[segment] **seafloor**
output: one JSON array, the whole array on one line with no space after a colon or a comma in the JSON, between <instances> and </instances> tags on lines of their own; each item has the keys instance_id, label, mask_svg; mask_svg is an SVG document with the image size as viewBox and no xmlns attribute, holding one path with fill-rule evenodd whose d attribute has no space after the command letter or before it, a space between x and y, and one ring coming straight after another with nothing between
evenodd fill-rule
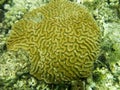
<instances>
[{"instance_id":1,"label":"seafloor","mask_svg":"<svg viewBox=\"0 0 120 90\"><path fill-rule=\"evenodd\" d=\"M23 17L24 14L28 12L49 2L49 0L1 0L0 3L0 90L70 90L69 85L52 85L46 84L46 83L36 79L36 78L29 74L29 68L26 67L29 66L28 59L26 52L21 53L21 49L17 53L13 52L7 51L6 44L6 39L8 36L10 31L13 24ZM71 1L79 3L85 5L93 15L93 16L98 24L102 33L101 47L101 51L99 56L95 64L92 76L83 81L85 90L120 90L120 0L71 0Z\"/></svg>"}]
</instances>

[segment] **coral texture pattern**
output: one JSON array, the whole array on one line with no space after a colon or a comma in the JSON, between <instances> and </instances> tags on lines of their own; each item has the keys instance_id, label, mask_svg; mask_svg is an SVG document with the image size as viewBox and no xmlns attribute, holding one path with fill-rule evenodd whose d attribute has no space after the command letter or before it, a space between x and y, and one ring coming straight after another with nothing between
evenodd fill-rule
<instances>
[{"instance_id":1,"label":"coral texture pattern","mask_svg":"<svg viewBox=\"0 0 120 90\"><path fill-rule=\"evenodd\" d=\"M20 20L14 24L10 33L9 37L7 41L7 46L8 50L12 50L16 51L21 48L25 50L29 53L31 61L31 66L30 73L40 80L43 80L48 83L60 83L66 81L78 80L82 78L85 78L91 75L92 70L94 61L95 61L98 55L99 49L100 35L100 31L93 18L86 8L84 6L76 4L66 0L52 0L50 3L42 7L36 9L32 11L27 14Z\"/></svg>"}]
</instances>

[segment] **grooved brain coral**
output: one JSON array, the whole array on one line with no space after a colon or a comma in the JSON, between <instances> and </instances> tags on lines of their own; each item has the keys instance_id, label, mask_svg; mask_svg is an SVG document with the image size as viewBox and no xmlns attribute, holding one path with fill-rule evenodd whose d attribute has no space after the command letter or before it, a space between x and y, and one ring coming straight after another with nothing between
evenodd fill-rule
<instances>
[{"instance_id":1,"label":"grooved brain coral","mask_svg":"<svg viewBox=\"0 0 120 90\"><path fill-rule=\"evenodd\" d=\"M15 51L21 48L25 50L29 53L31 60L31 66L30 73L40 80L43 80L48 83L58 83L66 81L78 80L81 78L85 78L91 75L92 67L93 69L93 64L96 59L98 55L99 49L100 31L93 18L89 13L85 7L69 1L65 0L52 0L50 3L45 6L36 9L30 12L22 19L16 23L14 25L10 33L9 37L7 41L7 46L8 50L13 50Z\"/></svg>"}]
</instances>

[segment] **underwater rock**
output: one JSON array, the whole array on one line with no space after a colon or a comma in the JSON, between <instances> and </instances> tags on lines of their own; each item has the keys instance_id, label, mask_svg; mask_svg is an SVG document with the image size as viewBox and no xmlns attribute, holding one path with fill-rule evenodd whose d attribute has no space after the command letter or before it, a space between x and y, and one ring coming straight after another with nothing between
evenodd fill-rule
<instances>
[{"instance_id":1,"label":"underwater rock","mask_svg":"<svg viewBox=\"0 0 120 90\"><path fill-rule=\"evenodd\" d=\"M100 55L99 59L96 61L95 66L96 67L93 72L92 77L94 78L89 78L87 81L86 89L89 90L93 89L98 90L120 90L120 21L116 21L118 22L113 22L105 23L105 21L103 26L104 28L103 39L101 43L101 54L103 55Z\"/></svg>"},{"instance_id":2,"label":"underwater rock","mask_svg":"<svg viewBox=\"0 0 120 90\"><path fill-rule=\"evenodd\" d=\"M9 52L3 53L0 57L0 79L3 81L0 81L3 85L0 84L0 88L4 87L3 86L7 87L8 86L12 84L10 83L15 83L18 77L19 76L23 74L28 72L29 70L29 64L30 66L28 55L22 50L18 50L17 52L11 51L7 51Z\"/></svg>"},{"instance_id":3,"label":"underwater rock","mask_svg":"<svg viewBox=\"0 0 120 90\"><path fill-rule=\"evenodd\" d=\"M4 37L5 36L0 34L0 55L3 53L6 47L5 44L6 38Z\"/></svg>"},{"instance_id":4,"label":"underwater rock","mask_svg":"<svg viewBox=\"0 0 120 90\"><path fill-rule=\"evenodd\" d=\"M100 41L100 31L96 23L91 15L88 11L84 6L73 3L66 0L52 0L50 3L42 7L36 9L32 11L25 15L23 19L20 20L16 23L13 26L8 39L7 40L7 46L8 50L18 51L20 48L25 50L27 51L29 55L31 60L30 61L31 64L30 73L40 80L42 80L48 83L60 83L74 80L78 80L82 78L86 78L90 76L92 72L93 66L94 61L97 59L99 51Z\"/></svg>"},{"instance_id":5,"label":"underwater rock","mask_svg":"<svg viewBox=\"0 0 120 90\"><path fill-rule=\"evenodd\" d=\"M5 14L5 20L4 21L7 25L7 27L11 27L15 22L23 17L23 15L29 11L30 11L37 8L38 7L40 7L47 3L48 0L9 0L9 3L5 4L4 7L4 8L7 12Z\"/></svg>"},{"instance_id":6,"label":"underwater rock","mask_svg":"<svg viewBox=\"0 0 120 90\"><path fill-rule=\"evenodd\" d=\"M4 17L4 12L1 8L0 10L0 22L2 22Z\"/></svg>"},{"instance_id":7,"label":"underwater rock","mask_svg":"<svg viewBox=\"0 0 120 90\"><path fill-rule=\"evenodd\" d=\"M6 1L7 0L0 0L0 9L1 7Z\"/></svg>"}]
</instances>

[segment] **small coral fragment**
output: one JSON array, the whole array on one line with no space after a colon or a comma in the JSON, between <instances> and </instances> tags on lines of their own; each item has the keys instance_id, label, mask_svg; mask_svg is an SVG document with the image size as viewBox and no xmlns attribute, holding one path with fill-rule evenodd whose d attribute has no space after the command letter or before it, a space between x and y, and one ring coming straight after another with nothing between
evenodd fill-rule
<instances>
[{"instance_id":1,"label":"small coral fragment","mask_svg":"<svg viewBox=\"0 0 120 90\"><path fill-rule=\"evenodd\" d=\"M52 0L50 3L42 7L36 9L30 12L22 19L16 23L14 25L10 33L9 37L7 41L7 46L8 50L12 50L16 51L21 48L25 50L29 53L31 61L31 66L30 73L40 80L43 80L48 83L60 83L66 81L78 80L81 78L85 78L91 75L92 70L94 61L95 61L98 55L99 50L100 32L100 31L93 18L91 15L84 6L73 3L66 0Z\"/></svg>"}]
</instances>

